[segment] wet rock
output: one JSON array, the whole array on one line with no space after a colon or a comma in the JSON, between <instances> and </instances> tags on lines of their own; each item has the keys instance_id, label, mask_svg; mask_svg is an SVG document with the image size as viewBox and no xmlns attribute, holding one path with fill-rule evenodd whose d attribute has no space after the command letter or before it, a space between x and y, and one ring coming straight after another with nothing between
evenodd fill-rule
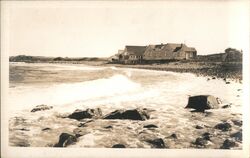
<instances>
[{"instance_id":1,"label":"wet rock","mask_svg":"<svg viewBox=\"0 0 250 158\"><path fill-rule=\"evenodd\" d=\"M210 139L212 135L210 133L206 132L202 134L202 138L204 138L206 140L210 140Z\"/></svg>"},{"instance_id":2,"label":"wet rock","mask_svg":"<svg viewBox=\"0 0 250 158\"><path fill-rule=\"evenodd\" d=\"M216 79L216 77L212 77L212 79Z\"/></svg>"},{"instance_id":3,"label":"wet rock","mask_svg":"<svg viewBox=\"0 0 250 158\"><path fill-rule=\"evenodd\" d=\"M242 120L233 120L231 121L235 124L233 125L242 126Z\"/></svg>"},{"instance_id":4,"label":"wet rock","mask_svg":"<svg viewBox=\"0 0 250 158\"><path fill-rule=\"evenodd\" d=\"M88 121L80 122L78 125L78 127L87 127L87 124L94 121L95 120L86 120Z\"/></svg>"},{"instance_id":5,"label":"wet rock","mask_svg":"<svg viewBox=\"0 0 250 158\"><path fill-rule=\"evenodd\" d=\"M104 128L109 129L113 128L110 124L109 126L105 126Z\"/></svg>"},{"instance_id":6,"label":"wet rock","mask_svg":"<svg viewBox=\"0 0 250 158\"><path fill-rule=\"evenodd\" d=\"M149 119L149 113L148 115L147 111L140 109L135 109L131 110L117 110L105 116L104 119L122 119L137 120L143 120L141 121L148 119Z\"/></svg>"},{"instance_id":7,"label":"wet rock","mask_svg":"<svg viewBox=\"0 0 250 158\"><path fill-rule=\"evenodd\" d=\"M172 134L167 138L177 139L178 138L176 134L174 133Z\"/></svg>"},{"instance_id":8,"label":"wet rock","mask_svg":"<svg viewBox=\"0 0 250 158\"><path fill-rule=\"evenodd\" d=\"M62 133L59 138L59 142L53 146L56 147L65 147L71 144L72 144L77 141L77 138L74 136L70 134L66 133Z\"/></svg>"},{"instance_id":9,"label":"wet rock","mask_svg":"<svg viewBox=\"0 0 250 158\"><path fill-rule=\"evenodd\" d=\"M224 149L230 149L234 147L237 147L238 146L236 142L232 140L226 139L223 143L223 145L219 148Z\"/></svg>"},{"instance_id":10,"label":"wet rock","mask_svg":"<svg viewBox=\"0 0 250 158\"><path fill-rule=\"evenodd\" d=\"M229 80L228 82L227 80L226 84L230 84Z\"/></svg>"},{"instance_id":11,"label":"wet rock","mask_svg":"<svg viewBox=\"0 0 250 158\"><path fill-rule=\"evenodd\" d=\"M42 131L46 131L51 130L51 128L43 128Z\"/></svg>"},{"instance_id":12,"label":"wet rock","mask_svg":"<svg viewBox=\"0 0 250 158\"><path fill-rule=\"evenodd\" d=\"M43 105L38 105L30 111L33 112L41 111L48 110L49 110L53 108L54 107L50 106L42 104Z\"/></svg>"},{"instance_id":13,"label":"wet rock","mask_svg":"<svg viewBox=\"0 0 250 158\"><path fill-rule=\"evenodd\" d=\"M231 137L235 138L236 141L242 141L242 131L239 131L230 135Z\"/></svg>"},{"instance_id":14,"label":"wet rock","mask_svg":"<svg viewBox=\"0 0 250 158\"><path fill-rule=\"evenodd\" d=\"M228 105L224 105L221 107L225 109L226 108L230 108L231 106L231 104L226 104Z\"/></svg>"},{"instance_id":15,"label":"wet rock","mask_svg":"<svg viewBox=\"0 0 250 158\"><path fill-rule=\"evenodd\" d=\"M220 129L222 131L227 131L231 130L231 126L232 127L230 123L226 122L222 122L224 123L220 123L215 126L216 129Z\"/></svg>"},{"instance_id":16,"label":"wet rock","mask_svg":"<svg viewBox=\"0 0 250 158\"><path fill-rule=\"evenodd\" d=\"M159 127L153 124L151 124L143 126L143 128L157 128Z\"/></svg>"},{"instance_id":17,"label":"wet rock","mask_svg":"<svg viewBox=\"0 0 250 158\"><path fill-rule=\"evenodd\" d=\"M151 144L153 148L166 148L165 144L163 140L164 139L159 138L155 138L157 139L147 140L145 141Z\"/></svg>"},{"instance_id":18,"label":"wet rock","mask_svg":"<svg viewBox=\"0 0 250 158\"><path fill-rule=\"evenodd\" d=\"M189 97L188 104L185 108L190 108L195 109L196 112L203 112L207 109L215 109L219 108L218 102L216 98L214 96L210 95L198 95L200 96L195 96Z\"/></svg>"},{"instance_id":19,"label":"wet rock","mask_svg":"<svg viewBox=\"0 0 250 158\"><path fill-rule=\"evenodd\" d=\"M30 131L30 130L26 128L22 128L17 130L26 131Z\"/></svg>"},{"instance_id":20,"label":"wet rock","mask_svg":"<svg viewBox=\"0 0 250 158\"><path fill-rule=\"evenodd\" d=\"M83 110L79 110L79 109L75 111L70 115L69 114L68 118L79 120L87 118L100 118L102 116L102 112L100 108L95 108L97 109L86 109L85 111Z\"/></svg>"},{"instance_id":21,"label":"wet rock","mask_svg":"<svg viewBox=\"0 0 250 158\"><path fill-rule=\"evenodd\" d=\"M198 129L203 129L204 127L200 125L196 125L195 128Z\"/></svg>"},{"instance_id":22,"label":"wet rock","mask_svg":"<svg viewBox=\"0 0 250 158\"><path fill-rule=\"evenodd\" d=\"M197 138L194 143L194 144L199 147L204 147L208 142L208 140L202 137Z\"/></svg>"},{"instance_id":23,"label":"wet rock","mask_svg":"<svg viewBox=\"0 0 250 158\"><path fill-rule=\"evenodd\" d=\"M113 148L126 148L125 145L121 144L116 144L111 147Z\"/></svg>"}]
</instances>

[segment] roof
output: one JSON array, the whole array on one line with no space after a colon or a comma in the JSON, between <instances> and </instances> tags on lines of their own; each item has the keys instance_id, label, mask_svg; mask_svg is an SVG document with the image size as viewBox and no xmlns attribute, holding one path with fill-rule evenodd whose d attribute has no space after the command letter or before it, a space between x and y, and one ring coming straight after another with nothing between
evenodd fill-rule
<instances>
[{"instance_id":1,"label":"roof","mask_svg":"<svg viewBox=\"0 0 250 158\"><path fill-rule=\"evenodd\" d=\"M126 46L125 48L127 52L127 53L132 54L139 55L143 55L146 49L146 46Z\"/></svg>"},{"instance_id":2,"label":"roof","mask_svg":"<svg viewBox=\"0 0 250 158\"><path fill-rule=\"evenodd\" d=\"M169 47L174 48L173 51L174 52L178 52L180 50L194 52L192 51L196 51L197 50L193 47L188 47L184 44L169 44Z\"/></svg>"},{"instance_id":3,"label":"roof","mask_svg":"<svg viewBox=\"0 0 250 158\"><path fill-rule=\"evenodd\" d=\"M174 50L178 47L181 47L182 44L172 43L167 43L166 46L171 49Z\"/></svg>"},{"instance_id":4,"label":"roof","mask_svg":"<svg viewBox=\"0 0 250 158\"><path fill-rule=\"evenodd\" d=\"M152 48L153 49L163 49L164 48L166 44L162 44L158 45L149 45L148 47Z\"/></svg>"}]
</instances>

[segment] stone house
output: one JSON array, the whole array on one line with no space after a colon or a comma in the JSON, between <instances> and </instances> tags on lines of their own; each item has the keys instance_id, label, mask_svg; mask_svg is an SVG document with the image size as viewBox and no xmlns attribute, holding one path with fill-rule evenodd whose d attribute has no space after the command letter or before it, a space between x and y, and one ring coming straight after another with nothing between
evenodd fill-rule
<instances>
[{"instance_id":1,"label":"stone house","mask_svg":"<svg viewBox=\"0 0 250 158\"><path fill-rule=\"evenodd\" d=\"M192 59L196 58L197 54L197 53L196 49L192 47L188 47L184 44L169 43L167 44L154 45L142 46L125 46L125 50L119 50L117 55L118 57L119 62L125 64L133 64L146 63L163 61L180 60Z\"/></svg>"},{"instance_id":2,"label":"stone house","mask_svg":"<svg viewBox=\"0 0 250 158\"><path fill-rule=\"evenodd\" d=\"M179 60L188 59L192 59L196 57L197 53L196 49L192 47L188 47L184 44L181 44L170 43L166 44L154 45L149 45L146 49L146 50L143 56L143 59L147 61L154 61L171 60Z\"/></svg>"}]
</instances>

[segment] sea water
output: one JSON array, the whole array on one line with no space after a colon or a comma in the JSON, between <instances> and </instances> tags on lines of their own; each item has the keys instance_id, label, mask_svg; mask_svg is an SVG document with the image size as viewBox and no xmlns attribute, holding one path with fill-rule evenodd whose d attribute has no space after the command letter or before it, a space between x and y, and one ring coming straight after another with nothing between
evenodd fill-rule
<instances>
[{"instance_id":1,"label":"sea water","mask_svg":"<svg viewBox=\"0 0 250 158\"><path fill-rule=\"evenodd\" d=\"M11 111L17 111L31 108L37 105L44 104L55 106L70 107L74 108L79 105L92 106L102 105L111 106L114 108L143 107L154 106L157 108L167 107L171 108L180 107L185 107L189 96L198 95L213 95L220 98L223 103L232 103L240 107L242 98L239 94L243 85L239 83L231 82L231 84L227 84L222 80L217 79L207 81L206 77L198 77L193 74L168 72L137 69L122 68L80 65L60 64L10 63L10 70L9 99Z\"/></svg>"},{"instance_id":2,"label":"sea water","mask_svg":"<svg viewBox=\"0 0 250 158\"><path fill-rule=\"evenodd\" d=\"M58 140L59 135L63 132L67 132L72 133L78 126L79 122L75 120L65 118L60 116L67 116L77 109L96 108L102 108L103 116L118 109L146 108L152 111L149 120L140 122L127 120L119 121L111 121L100 119L95 121L88 125L88 128L84 128L85 135L81 137L79 141L70 147L111 147L113 143L118 143L122 141L130 147L141 148L146 148L150 147L148 143L140 140L140 133L149 132L147 136L157 135L165 140L171 148L187 148L192 147L192 142L204 132L208 132L216 135L212 140L212 144L207 148L220 148L224 140L230 137L231 134L240 130L240 126L233 125L233 120L241 120L242 110L242 84L232 81L228 84L221 79L213 79L207 80L208 77L197 77L195 74L124 68L118 68L110 66L96 66L65 64L25 63L10 63L9 90L8 104L9 124L9 141L11 146L53 146ZM224 108L208 110L211 113L191 113L189 109L185 109L189 96L195 95L213 95L221 100L222 104L231 104L231 108L223 109ZM214 129L215 125L228 120L233 126L230 133L216 130ZM39 112L32 113L31 111L36 105L45 104L53 107L53 109ZM147 130L143 129L143 124L153 123L158 126L158 132L150 133L151 130ZM176 133L179 136L178 141L167 140L172 133ZM113 130L107 130L102 126L114 125ZM196 125L204 125L207 127L201 130L195 128ZM52 129L47 132L42 130L46 128ZM241 145L235 148L241 149Z\"/></svg>"}]
</instances>

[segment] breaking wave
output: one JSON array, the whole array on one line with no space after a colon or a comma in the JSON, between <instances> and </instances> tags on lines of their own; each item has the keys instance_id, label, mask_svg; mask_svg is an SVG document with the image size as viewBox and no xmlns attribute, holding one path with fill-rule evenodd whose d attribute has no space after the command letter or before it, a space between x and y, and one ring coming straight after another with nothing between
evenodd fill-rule
<instances>
[{"instance_id":1,"label":"breaking wave","mask_svg":"<svg viewBox=\"0 0 250 158\"><path fill-rule=\"evenodd\" d=\"M18 107L22 108L23 106L27 107L27 105L34 106L34 105L45 104L55 105L68 104L86 100L93 99L101 97L105 97L124 94L124 93L128 93L140 88L140 84L132 81L126 76L118 74L120 75L116 75L109 77L111 78L106 78L89 81L77 83L63 84L56 85L49 87L30 87L28 86L15 88L15 90L10 90L10 98L16 98L14 99L10 99L11 104L14 108Z\"/></svg>"}]
</instances>

